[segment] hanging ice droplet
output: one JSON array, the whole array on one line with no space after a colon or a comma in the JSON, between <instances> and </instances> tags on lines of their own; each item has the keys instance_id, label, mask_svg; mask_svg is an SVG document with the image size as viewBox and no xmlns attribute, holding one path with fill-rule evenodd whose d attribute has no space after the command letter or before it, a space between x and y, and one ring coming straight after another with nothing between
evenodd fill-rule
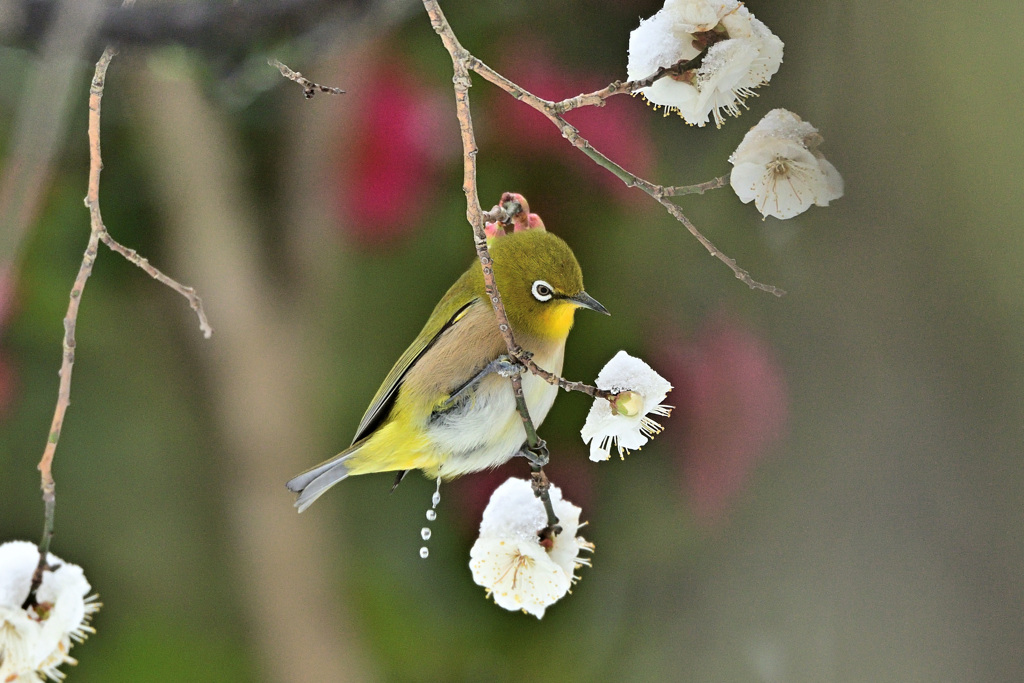
<instances>
[{"instance_id":1,"label":"hanging ice droplet","mask_svg":"<svg viewBox=\"0 0 1024 683\"><path fill-rule=\"evenodd\" d=\"M432 505L436 508L439 504L441 500L440 490L441 484L441 478L439 475L436 482L436 488L435 492L432 497Z\"/></svg>"},{"instance_id":2,"label":"hanging ice droplet","mask_svg":"<svg viewBox=\"0 0 1024 683\"><path fill-rule=\"evenodd\" d=\"M441 499L440 490L442 477L438 476L436 482L436 489L432 497L432 507L426 511L426 519L431 522L436 520L437 515L435 509L439 504ZM432 532L429 527L424 526L421 529L420 535L423 540L427 541L431 538ZM421 558L427 558L429 554L429 550L426 546L420 547L420 554Z\"/></svg>"}]
</instances>

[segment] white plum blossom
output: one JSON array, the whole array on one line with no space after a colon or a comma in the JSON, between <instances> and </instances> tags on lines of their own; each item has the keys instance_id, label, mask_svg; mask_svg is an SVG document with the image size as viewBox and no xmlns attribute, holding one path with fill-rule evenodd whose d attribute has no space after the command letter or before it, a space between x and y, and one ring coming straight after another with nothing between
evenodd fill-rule
<instances>
[{"instance_id":1,"label":"white plum blossom","mask_svg":"<svg viewBox=\"0 0 1024 683\"><path fill-rule=\"evenodd\" d=\"M564 500L558 487L551 485L549 489L550 500L562 530L557 536L542 538L540 534L549 525L543 503L535 496L531 482L511 477L495 490L482 516L479 537L470 551L470 566L475 583L485 587L496 604L508 610L521 610L540 618L544 615L546 608L564 596L576 580L575 571L579 566L590 566L590 559L579 556L580 551L593 551L594 545L575 534L580 526L580 508Z\"/></svg>"},{"instance_id":2,"label":"white plum blossom","mask_svg":"<svg viewBox=\"0 0 1024 683\"><path fill-rule=\"evenodd\" d=\"M710 2L706 0L666 0L664 7L676 22L681 30L691 34L701 33L713 30L724 17L738 6L739 2Z\"/></svg>"},{"instance_id":3,"label":"white plum blossom","mask_svg":"<svg viewBox=\"0 0 1024 683\"><path fill-rule=\"evenodd\" d=\"M723 113L738 116L746 98L754 94L753 89L768 82L781 65L784 44L738 0L667 0L663 8L640 24L630 35L627 74L630 81L649 77L661 68L666 68L697 58L706 47L706 53L700 63L680 73L670 73L638 91L652 104L665 107L666 114L674 110L690 125L705 126L712 114L717 127L723 124Z\"/></svg>"},{"instance_id":4,"label":"white plum blossom","mask_svg":"<svg viewBox=\"0 0 1024 683\"><path fill-rule=\"evenodd\" d=\"M662 430L661 426L647 415L669 416L672 407L661 404L672 388L671 384L643 361L620 350L603 368L596 379L596 386L600 389L615 394L611 400L596 397L581 432L584 442L590 444L590 459L595 462L609 459L611 448L616 448L622 458L630 449L639 449Z\"/></svg>"},{"instance_id":5,"label":"white plum blossom","mask_svg":"<svg viewBox=\"0 0 1024 683\"><path fill-rule=\"evenodd\" d=\"M62 680L65 675L57 668L66 663L75 664L76 660L68 655L73 641L82 642L94 630L89 624L92 616L100 607L94 596L88 596L91 588L80 566L65 562L52 554L47 555L48 568L44 570L33 605L23 608L31 590L32 578L40 557L38 548L28 541L13 541L0 545L0 681L38 682L45 679Z\"/></svg>"},{"instance_id":6,"label":"white plum blossom","mask_svg":"<svg viewBox=\"0 0 1024 683\"><path fill-rule=\"evenodd\" d=\"M743 203L753 202L756 208L765 217L770 215L782 219L788 219L805 211L812 205L824 206L843 195L843 181L838 171L817 149L823 140L815 127L785 109L774 109L748 132L729 160L733 165L729 184Z\"/></svg>"}]
</instances>

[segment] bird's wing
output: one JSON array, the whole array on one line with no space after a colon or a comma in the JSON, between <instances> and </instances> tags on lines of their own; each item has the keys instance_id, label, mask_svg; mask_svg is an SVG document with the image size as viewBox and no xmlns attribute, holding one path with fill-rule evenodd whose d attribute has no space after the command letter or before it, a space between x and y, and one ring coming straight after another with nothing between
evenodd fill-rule
<instances>
[{"instance_id":1,"label":"bird's wing","mask_svg":"<svg viewBox=\"0 0 1024 683\"><path fill-rule=\"evenodd\" d=\"M374 397L362 418L353 439L353 443L371 433L387 416L396 398L398 391L411 367L432 347L442 334L457 323L468 311L471 306L481 300L478 296L472 296L467 300L466 296L453 296L455 287L441 300L424 328L395 364Z\"/></svg>"}]
</instances>

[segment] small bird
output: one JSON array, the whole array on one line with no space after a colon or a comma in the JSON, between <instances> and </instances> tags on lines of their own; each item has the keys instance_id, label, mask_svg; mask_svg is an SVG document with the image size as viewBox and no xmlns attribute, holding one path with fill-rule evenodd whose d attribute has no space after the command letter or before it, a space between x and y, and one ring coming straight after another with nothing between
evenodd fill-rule
<instances>
[{"instance_id":1,"label":"small bird","mask_svg":"<svg viewBox=\"0 0 1024 683\"><path fill-rule=\"evenodd\" d=\"M522 450L526 435L508 376L517 368L510 360L490 302L479 263L474 263L441 298L421 332L396 362L361 419L351 446L336 456L294 477L286 487L299 495L294 505L302 512L330 487L352 475L397 471L395 486L409 469L421 469L427 477L449 479L502 464ZM578 307L609 314L606 308L584 291L580 266L566 242L541 228L517 232L495 239L490 249L496 282L516 341L540 367L557 374L562 370L565 346ZM558 388L526 371L522 378L524 396L534 424L540 426L554 402Z\"/></svg>"}]
</instances>

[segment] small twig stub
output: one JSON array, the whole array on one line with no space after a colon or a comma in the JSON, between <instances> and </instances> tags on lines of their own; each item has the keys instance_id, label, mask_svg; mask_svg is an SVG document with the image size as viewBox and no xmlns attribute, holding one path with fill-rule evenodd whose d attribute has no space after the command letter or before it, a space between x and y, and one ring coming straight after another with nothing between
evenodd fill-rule
<instances>
[{"instance_id":1,"label":"small twig stub","mask_svg":"<svg viewBox=\"0 0 1024 683\"><path fill-rule=\"evenodd\" d=\"M339 87L325 86L307 79L299 72L293 70L281 62L275 59L270 59L267 64L277 68L284 77L300 84L303 88L303 94L306 99L311 99L319 92L338 95L347 92Z\"/></svg>"}]
</instances>

